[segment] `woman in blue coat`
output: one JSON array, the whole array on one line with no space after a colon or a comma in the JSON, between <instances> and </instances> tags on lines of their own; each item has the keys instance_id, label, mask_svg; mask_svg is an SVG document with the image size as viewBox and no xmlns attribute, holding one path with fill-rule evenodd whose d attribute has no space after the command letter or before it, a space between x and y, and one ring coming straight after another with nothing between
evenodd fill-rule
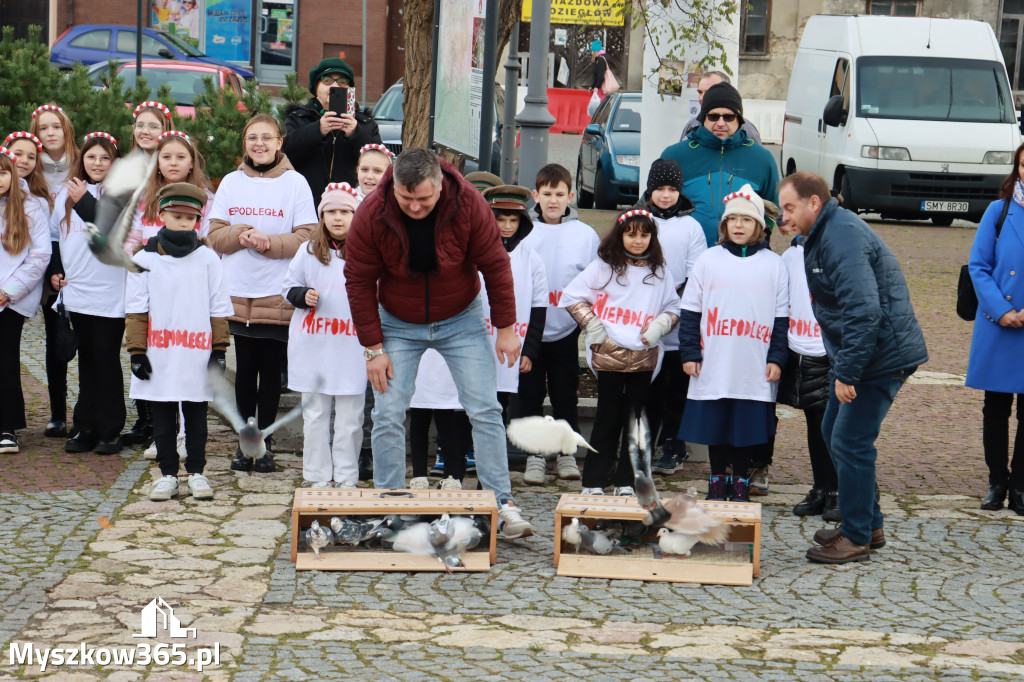
<instances>
[{"instance_id":1,"label":"woman in blue coat","mask_svg":"<svg viewBox=\"0 0 1024 682\"><path fill-rule=\"evenodd\" d=\"M988 510L1000 510L1008 497L1007 506L1018 515L1024 515L1024 431L1021 427L1021 400L1024 396L1024 372L1021 368L1021 359L1024 355L1024 180L1024 143L1015 151L1013 169L1002 185L999 199L988 207L978 228L970 255L969 270L980 303L974 325L966 383L970 387L984 390L983 425L983 446L991 486L980 508ZM1017 394L1017 428L1012 459L1009 463L1009 425L1014 395ZM1006 202L1010 203L998 237L995 231Z\"/></svg>"}]
</instances>

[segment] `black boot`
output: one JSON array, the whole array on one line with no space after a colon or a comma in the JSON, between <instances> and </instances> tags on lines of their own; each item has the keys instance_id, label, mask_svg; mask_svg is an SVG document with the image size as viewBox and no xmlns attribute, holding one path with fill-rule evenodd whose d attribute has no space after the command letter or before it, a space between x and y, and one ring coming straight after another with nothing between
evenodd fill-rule
<instances>
[{"instance_id":1,"label":"black boot","mask_svg":"<svg viewBox=\"0 0 1024 682\"><path fill-rule=\"evenodd\" d=\"M55 438L66 437L68 433L65 421L52 418L45 428L44 431L44 436L50 438Z\"/></svg>"},{"instance_id":2,"label":"black boot","mask_svg":"<svg viewBox=\"0 0 1024 682\"><path fill-rule=\"evenodd\" d=\"M272 436L265 437L265 446L266 450L265 454L253 463L253 471L260 473L270 473L276 471L276 467L274 462L272 449L274 444L274 440Z\"/></svg>"},{"instance_id":3,"label":"black boot","mask_svg":"<svg viewBox=\"0 0 1024 682\"><path fill-rule=\"evenodd\" d=\"M138 418L135 423L129 431L122 435L121 440L122 444L126 446L133 446L137 445L148 446L152 439L152 432L151 413L149 405L146 400L134 400Z\"/></svg>"},{"instance_id":4,"label":"black boot","mask_svg":"<svg viewBox=\"0 0 1024 682\"><path fill-rule=\"evenodd\" d=\"M823 520L838 523L842 521L842 519L839 508L838 491L828 491L825 493L824 506L821 515Z\"/></svg>"},{"instance_id":5,"label":"black boot","mask_svg":"<svg viewBox=\"0 0 1024 682\"><path fill-rule=\"evenodd\" d=\"M253 468L253 460L245 456L242 452L240 448L238 448L230 464L230 469L236 471L247 472L251 472Z\"/></svg>"},{"instance_id":6,"label":"black boot","mask_svg":"<svg viewBox=\"0 0 1024 682\"><path fill-rule=\"evenodd\" d=\"M1024 516L1024 490L1014 488L1009 491L1007 507L1017 515Z\"/></svg>"},{"instance_id":7,"label":"black boot","mask_svg":"<svg viewBox=\"0 0 1024 682\"><path fill-rule=\"evenodd\" d=\"M358 475L360 480L367 481L372 481L373 477L373 459L372 450L368 448L362 448L359 454L358 463Z\"/></svg>"},{"instance_id":8,"label":"black boot","mask_svg":"<svg viewBox=\"0 0 1024 682\"><path fill-rule=\"evenodd\" d=\"M980 507L983 510L997 510L1002 509L1005 501L1007 497L1008 489L1006 484L998 484L991 486Z\"/></svg>"},{"instance_id":9,"label":"black boot","mask_svg":"<svg viewBox=\"0 0 1024 682\"><path fill-rule=\"evenodd\" d=\"M803 501L794 506L793 511L794 515L801 516L817 515L821 514L824 509L826 492L824 489L813 487L807 494Z\"/></svg>"}]
</instances>

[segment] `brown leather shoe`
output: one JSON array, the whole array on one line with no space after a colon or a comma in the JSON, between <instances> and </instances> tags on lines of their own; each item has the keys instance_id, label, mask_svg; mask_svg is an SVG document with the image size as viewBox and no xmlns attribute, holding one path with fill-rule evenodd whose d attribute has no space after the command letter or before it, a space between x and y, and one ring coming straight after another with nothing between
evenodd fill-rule
<instances>
[{"instance_id":1,"label":"brown leather shoe","mask_svg":"<svg viewBox=\"0 0 1024 682\"><path fill-rule=\"evenodd\" d=\"M825 546L832 544L841 534L839 531L839 524L834 529L822 529L815 532L813 536L814 542L820 545ZM880 528L872 531L869 546L871 550L876 550L885 546L886 542L884 530Z\"/></svg>"},{"instance_id":2,"label":"brown leather shoe","mask_svg":"<svg viewBox=\"0 0 1024 682\"><path fill-rule=\"evenodd\" d=\"M813 562L831 564L843 564L856 561L862 561L870 559L871 551L868 545L857 545L844 535L839 534L837 539L828 545L813 547L807 551L806 558Z\"/></svg>"}]
</instances>

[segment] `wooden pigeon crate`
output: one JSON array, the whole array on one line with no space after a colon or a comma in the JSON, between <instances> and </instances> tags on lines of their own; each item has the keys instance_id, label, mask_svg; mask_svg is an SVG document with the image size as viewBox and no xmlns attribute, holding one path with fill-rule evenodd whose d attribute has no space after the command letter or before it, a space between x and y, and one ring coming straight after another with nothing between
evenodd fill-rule
<instances>
[{"instance_id":1,"label":"wooden pigeon crate","mask_svg":"<svg viewBox=\"0 0 1024 682\"><path fill-rule=\"evenodd\" d=\"M347 549L335 546L321 552L324 559L316 560L311 550L298 554L299 528L308 528L314 519L328 528L332 516L363 516L381 518L389 514L460 515L489 515L491 535L476 549L463 555L464 567L452 571L488 571L496 558L496 531L498 523L498 508L493 491L388 490L368 489L297 489L294 495L292 519L291 561L296 564L296 570L399 571L444 571L436 557L386 550Z\"/></svg>"},{"instance_id":2,"label":"wooden pigeon crate","mask_svg":"<svg viewBox=\"0 0 1024 682\"><path fill-rule=\"evenodd\" d=\"M759 572L761 529L761 504L755 503L712 501L697 501L705 511L732 525L726 543L749 544L751 560L741 563L734 561L717 561L715 556L735 558L736 552L727 553L716 550L696 552L689 558L659 558L631 556L628 552L615 551L603 556L576 554L574 548L562 540L562 528L577 517L582 524L589 520L643 520L648 513L639 506L636 498L626 497L563 494L555 511L555 537L554 559L558 575L580 577L734 585L750 585ZM644 540L656 540L656 535L650 534Z\"/></svg>"}]
</instances>

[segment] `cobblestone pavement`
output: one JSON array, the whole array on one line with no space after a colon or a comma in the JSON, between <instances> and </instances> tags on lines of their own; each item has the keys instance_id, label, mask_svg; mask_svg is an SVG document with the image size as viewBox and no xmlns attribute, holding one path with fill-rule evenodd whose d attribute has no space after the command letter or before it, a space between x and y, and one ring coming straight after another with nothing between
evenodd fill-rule
<instances>
[{"instance_id":1,"label":"cobblestone pavement","mask_svg":"<svg viewBox=\"0 0 1024 682\"><path fill-rule=\"evenodd\" d=\"M579 487L550 479L546 486L524 489L519 472L512 475L518 501L538 533L527 540L498 543L498 562L488 574L296 572L290 559L290 504L300 476L300 457L282 453L275 474L247 476L228 471L233 435L220 424L211 423L208 472L217 494L210 502L185 497L154 504L145 497L158 471L135 450L105 458L92 455L63 458L60 441L33 440L27 432L43 428L37 416L25 434L26 454L7 459L0 517L0 679L378 679L634 679L895 680L1024 679L1024 582L1020 568L1024 536L1024 517L976 508L985 486L980 449L980 397L949 378L964 371L970 328L952 317L952 289L971 231L885 225L878 227L905 264L933 356L929 375L902 390L882 435L880 471L888 544L865 563L836 567L808 564L802 556L821 520L794 518L788 510L806 491L803 419L783 411L770 495L764 497L761 573L750 588L558 577L553 566L553 512L559 494ZM92 665L69 667L11 664L9 642L45 647L136 647L142 608L157 596L167 601L183 625L198 629L186 651L219 645L220 661L200 674L193 667ZM38 323L26 326L25 364L30 411L43 405ZM703 465L687 465L683 472L658 482L667 491L703 486Z\"/></svg>"}]
</instances>

